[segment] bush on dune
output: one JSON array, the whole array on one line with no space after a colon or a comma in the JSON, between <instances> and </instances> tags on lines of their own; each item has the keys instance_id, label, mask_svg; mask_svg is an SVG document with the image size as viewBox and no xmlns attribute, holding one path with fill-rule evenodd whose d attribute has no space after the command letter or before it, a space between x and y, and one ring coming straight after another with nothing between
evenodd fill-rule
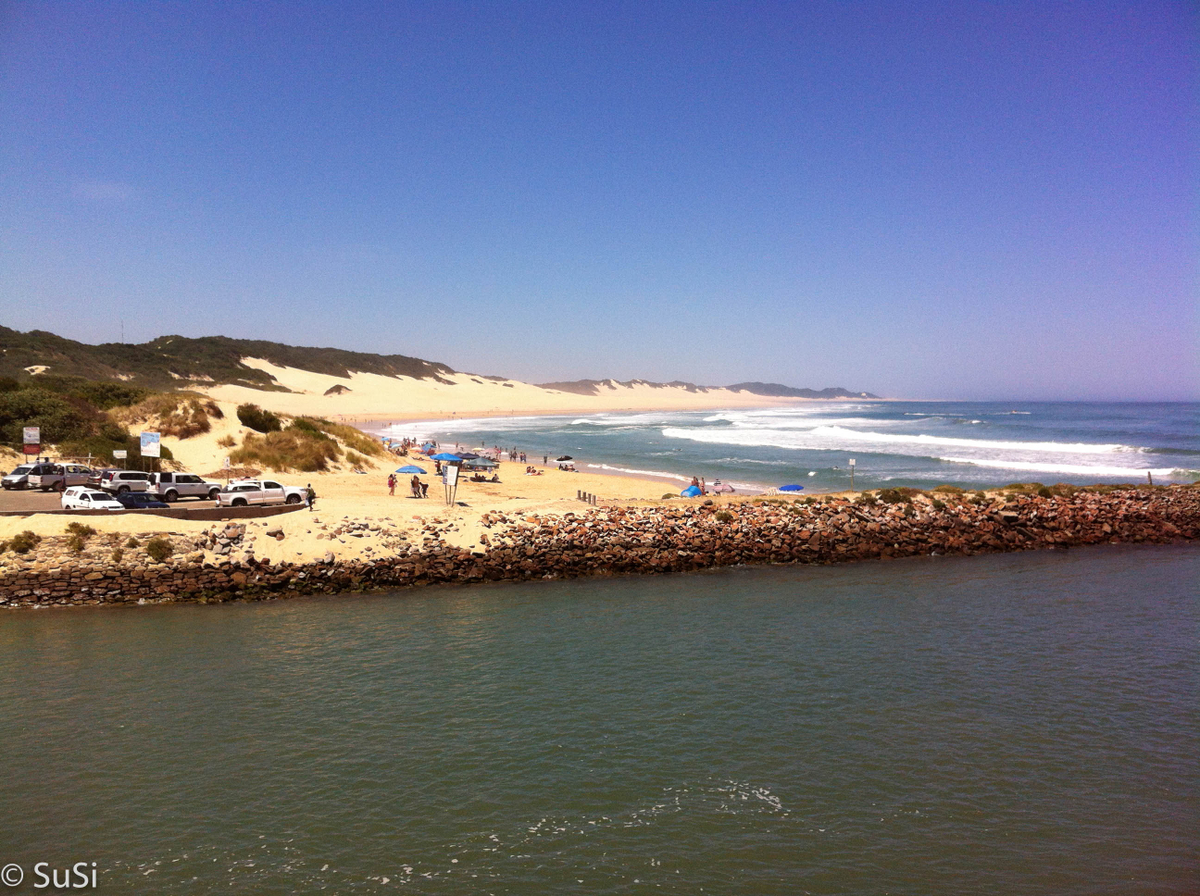
<instances>
[{"instance_id":1,"label":"bush on dune","mask_svg":"<svg viewBox=\"0 0 1200 896\"><path fill-rule=\"evenodd\" d=\"M122 415L129 420L139 419L149 421L148 425L163 435L184 439L209 432L211 428L210 419L221 419L225 416L215 401L203 396L178 393L163 393L146 399Z\"/></svg>"},{"instance_id":2,"label":"bush on dune","mask_svg":"<svg viewBox=\"0 0 1200 896\"><path fill-rule=\"evenodd\" d=\"M292 426L285 430L270 432L260 435L248 434L241 447L230 453L231 463L238 465L254 465L282 472L324 472L341 457L341 450L336 441L322 434L314 434L301 427Z\"/></svg>"},{"instance_id":3,"label":"bush on dune","mask_svg":"<svg viewBox=\"0 0 1200 896\"><path fill-rule=\"evenodd\" d=\"M254 404L247 403L238 406L237 415L240 422L249 428L261 433L267 433L279 431L283 428L280 419L277 415Z\"/></svg>"}]
</instances>

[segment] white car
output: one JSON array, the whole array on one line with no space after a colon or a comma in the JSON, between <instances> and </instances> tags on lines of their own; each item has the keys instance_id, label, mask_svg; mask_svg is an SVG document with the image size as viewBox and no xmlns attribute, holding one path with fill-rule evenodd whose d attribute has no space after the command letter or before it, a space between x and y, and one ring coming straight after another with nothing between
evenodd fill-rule
<instances>
[{"instance_id":1,"label":"white car","mask_svg":"<svg viewBox=\"0 0 1200 896\"><path fill-rule=\"evenodd\" d=\"M289 487L272 480L237 480L229 483L217 496L218 507L261 505L296 504L303 503L307 496L306 489L298 487Z\"/></svg>"},{"instance_id":2,"label":"white car","mask_svg":"<svg viewBox=\"0 0 1200 896\"><path fill-rule=\"evenodd\" d=\"M125 510L124 506L105 493L85 486L68 487L61 496L61 504L63 509L76 510L97 510L118 511Z\"/></svg>"}]
</instances>

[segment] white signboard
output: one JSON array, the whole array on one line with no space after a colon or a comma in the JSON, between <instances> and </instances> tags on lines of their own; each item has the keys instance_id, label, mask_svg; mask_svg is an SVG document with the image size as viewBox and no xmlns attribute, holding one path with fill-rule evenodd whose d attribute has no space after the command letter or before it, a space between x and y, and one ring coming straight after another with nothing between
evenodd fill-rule
<instances>
[{"instance_id":1,"label":"white signboard","mask_svg":"<svg viewBox=\"0 0 1200 896\"><path fill-rule=\"evenodd\" d=\"M23 427L23 443L27 445L40 445L40 427Z\"/></svg>"},{"instance_id":2,"label":"white signboard","mask_svg":"<svg viewBox=\"0 0 1200 896\"><path fill-rule=\"evenodd\" d=\"M850 458L849 461L849 466L854 467L856 463L856 461L854 458Z\"/></svg>"},{"instance_id":3,"label":"white signboard","mask_svg":"<svg viewBox=\"0 0 1200 896\"><path fill-rule=\"evenodd\" d=\"M223 469L228 470L231 468L231 461L229 456L225 456L223 462Z\"/></svg>"},{"instance_id":4,"label":"white signboard","mask_svg":"<svg viewBox=\"0 0 1200 896\"><path fill-rule=\"evenodd\" d=\"M160 433L145 431L140 434L140 452L143 457L160 457Z\"/></svg>"},{"instance_id":5,"label":"white signboard","mask_svg":"<svg viewBox=\"0 0 1200 896\"><path fill-rule=\"evenodd\" d=\"M456 494L457 482L459 474L459 466L452 464L448 464L443 467L443 476L445 487L446 505L451 505L455 502Z\"/></svg>"},{"instance_id":6,"label":"white signboard","mask_svg":"<svg viewBox=\"0 0 1200 896\"><path fill-rule=\"evenodd\" d=\"M112 452L112 457L116 460L123 460L127 458L128 454L127 449L114 449Z\"/></svg>"}]
</instances>

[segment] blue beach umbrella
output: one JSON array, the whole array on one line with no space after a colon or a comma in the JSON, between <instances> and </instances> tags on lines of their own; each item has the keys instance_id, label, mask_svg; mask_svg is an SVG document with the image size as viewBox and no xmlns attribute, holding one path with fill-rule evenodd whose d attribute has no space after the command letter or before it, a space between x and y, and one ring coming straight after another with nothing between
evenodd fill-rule
<instances>
[{"instance_id":1,"label":"blue beach umbrella","mask_svg":"<svg viewBox=\"0 0 1200 896\"><path fill-rule=\"evenodd\" d=\"M418 466L412 465L406 465L395 470L395 473L426 475L426 471Z\"/></svg>"},{"instance_id":2,"label":"blue beach umbrella","mask_svg":"<svg viewBox=\"0 0 1200 896\"><path fill-rule=\"evenodd\" d=\"M796 484L788 484L779 487L777 491L786 492L796 492L804 490L804 486Z\"/></svg>"},{"instance_id":3,"label":"blue beach umbrella","mask_svg":"<svg viewBox=\"0 0 1200 896\"><path fill-rule=\"evenodd\" d=\"M461 457L455 454L444 452L430 456L432 459L445 462L461 461Z\"/></svg>"},{"instance_id":4,"label":"blue beach umbrella","mask_svg":"<svg viewBox=\"0 0 1200 896\"><path fill-rule=\"evenodd\" d=\"M697 486L689 486L680 492L680 495L684 497L694 497L702 495L702 490Z\"/></svg>"}]
</instances>

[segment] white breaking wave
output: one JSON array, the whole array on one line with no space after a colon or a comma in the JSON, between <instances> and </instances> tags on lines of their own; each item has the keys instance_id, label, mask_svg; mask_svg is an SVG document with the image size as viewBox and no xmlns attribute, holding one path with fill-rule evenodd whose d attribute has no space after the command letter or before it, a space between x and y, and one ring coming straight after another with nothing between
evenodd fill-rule
<instances>
[{"instance_id":1,"label":"white breaking wave","mask_svg":"<svg viewBox=\"0 0 1200 896\"><path fill-rule=\"evenodd\" d=\"M1084 476L1124 476L1133 475L1144 476L1148 473L1163 478L1180 474L1191 474L1198 472L1174 468L1149 468L1044 462L1033 462L1005 460L976 459L961 457L941 457L937 460L996 469L1004 469L1034 472L1059 473Z\"/></svg>"},{"instance_id":2,"label":"white breaking wave","mask_svg":"<svg viewBox=\"0 0 1200 896\"><path fill-rule=\"evenodd\" d=\"M1064 454L1105 455L1142 452L1142 448L1118 444L1106 444L1006 441L956 438L921 434L911 435L850 430L839 426L819 426L805 431L786 431L762 429L687 429L675 427L663 428L663 437L685 439L707 443L788 448L799 450L833 450L850 447L871 448L889 453L912 454L911 450L902 450L915 446L937 448L962 448L992 451L1013 451ZM889 447L903 449L888 452ZM931 456L926 451L919 456Z\"/></svg>"}]
</instances>

